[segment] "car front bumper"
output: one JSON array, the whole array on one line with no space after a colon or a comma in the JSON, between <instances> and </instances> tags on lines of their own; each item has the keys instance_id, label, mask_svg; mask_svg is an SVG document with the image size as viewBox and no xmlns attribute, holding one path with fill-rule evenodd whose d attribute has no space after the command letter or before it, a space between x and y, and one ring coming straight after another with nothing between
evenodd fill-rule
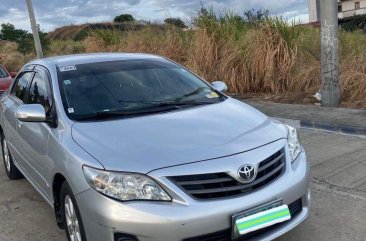
<instances>
[{"instance_id":1,"label":"car front bumper","mask_svg":"<svg viewBox=\"0 0 366 241\"><path fill-rule=\"evenodd\" d=\"M81 214L88 241L115 241L114 234L119 233L133 235L140 241L178 241L213 233L231 228L231 219L233 214L259 206L275 200L281 199L284 204L290 204L301 198L302 204L302 209L294 218L269 230L262 232L255 236L253 240L272 240L282 235L295 227L307 218L310 208L310 193L308 188L309 178L309 169L304 151L293 164L289 160L286 173L274 182L259 190L243 196L211 201L199 201L186 196L179 190L175 190L182 199L174 198L174 202L148 202L144 201L124 202L113 200L100 194L94 190L90 189L76 196L77 201ZM165 171L150 173L158 180L166 174ZM164 187L169 190L174 188L173 183Z\"/></svg>"}]
</instances>

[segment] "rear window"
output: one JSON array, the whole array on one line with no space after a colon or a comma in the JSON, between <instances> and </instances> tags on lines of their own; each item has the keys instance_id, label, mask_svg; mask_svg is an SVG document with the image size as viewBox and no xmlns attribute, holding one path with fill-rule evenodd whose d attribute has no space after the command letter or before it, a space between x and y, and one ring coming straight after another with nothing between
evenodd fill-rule
<instances>
[{"instance_id":1,"label":"rear window","mask_svg":"<svg viewBox=\"0 0 366 241\"><path fill-rule=\"evenodd\" d=\"M9 76L7 72L8 71L4 71L6 70L1 66L0 67L0 78L5 78Z\"/></svg>"}]
</instances>

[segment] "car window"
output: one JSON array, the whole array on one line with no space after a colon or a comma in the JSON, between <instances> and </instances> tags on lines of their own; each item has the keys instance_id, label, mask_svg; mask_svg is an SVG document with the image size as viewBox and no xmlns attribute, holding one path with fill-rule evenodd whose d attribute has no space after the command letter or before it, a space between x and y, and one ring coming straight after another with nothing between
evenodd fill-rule
<instances>
[{"instance_id":1,"label":"car window","mask_svg":"<svg viewBox=\"0 0 366 241\"><path fill-rule=\"evenodd\" d=\"M41 104L45 109L46 113L48 113L50 109L50 95L48 81L48 77L43 73L36 72L29 90L29 94L27 103L30 104Z\"/></svg>"},{"instance_id":2,"label":"car window","mask_svg":"<svg viewBox=\"0 0 366 241\"><path fill-rule=\"evenodd\" d=\"M13 95L15 96L24 102L25 102L27 95L28 89L32 80L34 72L25 72L25 73L20 75L16 81L16 83L13 90Z\"/></svg>"},{"instance_id":3,"label":"car window","mask_svg":"<svg viewBox=\"0 0 366 241\"><path fill-rule=\"evenodd\" d=\"M0 67L0 78L4 78L9 76L7 72L8 71L4 71L6 70L1 66Z\"/></svg>"}]
</instances>

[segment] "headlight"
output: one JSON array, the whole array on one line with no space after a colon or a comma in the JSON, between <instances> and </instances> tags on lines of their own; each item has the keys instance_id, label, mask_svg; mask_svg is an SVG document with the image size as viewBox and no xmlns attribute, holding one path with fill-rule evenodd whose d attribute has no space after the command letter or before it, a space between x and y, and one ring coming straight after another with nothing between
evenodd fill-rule
<instances>
[{"instance_id":1,"label":"headlight","mask_svg":"<svg viewBox=\"0 0 366 241\"><path fill-rule=\"evenodd\" d=\"M97 191L109 197L124 201L139 200L171 201L170 196L154 181L150 178L144 175L131 173L112 172L100 170L84 166L83 168L84 174L88 183Z\"/></svg>"},{"instance_id":2,"label":"headlight","mask_svg":"<svg viewBox=\"0 0 366 241\"><path fill-rule=\"evenodd\" d=\"M291 159L292 162L296 159L301 152L302 151L301 146L297 133L296 128L286 125L286 126L288 130L288 142Z\"/></svg>"}]
</instances>

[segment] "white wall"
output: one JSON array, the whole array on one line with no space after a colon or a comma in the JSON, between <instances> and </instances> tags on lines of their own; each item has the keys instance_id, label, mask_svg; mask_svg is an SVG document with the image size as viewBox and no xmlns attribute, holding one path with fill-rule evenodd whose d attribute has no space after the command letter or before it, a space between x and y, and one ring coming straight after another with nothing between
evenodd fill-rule
<instances>
[{"instance_id":1,"label":"white wall","mask_svg":"<svg viewBox=\"0 0 366 241\"><path fill-rule=\"evenodd\" d=\"M360 7L362 8L366 8L366 0L361 0L360 3Z\"/></svg>"},{"instance_id":2,"label":"white wall","mask_svg":"<svg viewBox=\"0 0 366 241\"><path fill-rule=\"evenodd\" d=\"M342 12L338 13L339 18L344 18L351 17L357 15L362 15L366 14L366 0L352 0L350 1L346 1L341 3L342 5ZM360 2L360 9L355 9L355 2Z\"/></svg>"},{"instance_id":3,"label":"white wall","mask_svg":"<svg viewBox=\"0 0 366 241\"><path fill-rule=\"evenodd\" d=\"M318 20L317 17L317 13L316 0L309 0L309 21L310 23L315 22L319 21Z\"/></svg>"},{"instance_id":4,"label":"white wall","mask_svg":"<svg viewBox=\"0 0 366 241\"><path fill-rule=\"evenodd\" d=\"M342 2L342 11L345 12L345 11L354 10L355 8L355 1L353 0L352 1L348 1Z\"/></svg>"},{"instance_id":5,"label":"white wall","mask_svg":"<svg viewBox=\"0 0 366 241\"><path fill-rule=\"evenodd\" d=\"M342 9L343 13L345 11L355 10L355 2L360 2L360 8L366 8L366 0L351 0L353 1L348 1L342 2Z\"/></svg>"}]
</instances>

